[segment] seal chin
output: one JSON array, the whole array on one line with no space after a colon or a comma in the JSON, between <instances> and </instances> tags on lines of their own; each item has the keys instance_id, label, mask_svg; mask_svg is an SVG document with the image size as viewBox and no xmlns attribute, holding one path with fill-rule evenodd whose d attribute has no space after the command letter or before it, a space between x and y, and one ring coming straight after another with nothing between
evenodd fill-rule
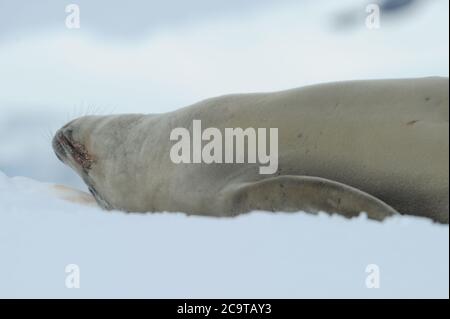
<instances>
[{"instance_id":1,"label":"seal chin","mask_svg":"<svg viewBox=\"0 0 450 319\"><path fill-rule=\"evenodd\" d=\"M85 179L84 179L86 183L88 186L89 192L92 194L96 201L99 206L106 210L111 210L113 209L112 205L111 205L105 200L103 198L96 190L90 182Z\"/></svg>"}]
</instances>

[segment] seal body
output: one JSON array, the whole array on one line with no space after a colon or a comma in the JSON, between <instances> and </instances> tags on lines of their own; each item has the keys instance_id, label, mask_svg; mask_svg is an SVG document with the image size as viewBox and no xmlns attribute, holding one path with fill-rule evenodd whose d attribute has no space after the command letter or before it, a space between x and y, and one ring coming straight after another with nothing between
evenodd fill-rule
<instances>
[{"instance_id":1,"label":"seal body","mask_svg":"<svg viewBox=\"0 0 450 319\"><path fill-rule=\"evenodd\" d=\"M56 133L53 146L58 157L78 172L102 207L133 212L170 211L202 215L231 216L257 209L275 211L325 211L351 217L365 211L370 218L381 219L397 212L429 217L438 222L448 223L449 129L448 78L422 78L414 79L352 81L316 85L279 92L230 95L209 99L173 112L161 114L133 114L81 117L67 124ZM174 163L169 156L174 143L169 137L173 128L182 127L191 131L193 120L201 120L202 127L227 128L278 128L278 170L272 175L259 174L259 164L251 163Z\"/></svg>"}]
</instances>

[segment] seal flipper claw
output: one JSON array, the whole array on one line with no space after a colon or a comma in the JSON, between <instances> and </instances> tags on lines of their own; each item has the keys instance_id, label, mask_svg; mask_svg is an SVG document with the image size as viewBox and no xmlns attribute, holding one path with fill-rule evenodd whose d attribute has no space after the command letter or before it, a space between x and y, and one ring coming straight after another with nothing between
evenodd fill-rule
<instances>
[{"instance_id":1,"label":"seal flipper claw","mask_svg":"<svg viewBox=\"0 0 450 319\"><path fill-rule=\"evenodd\" d=\"M396 210L379 199L358 189L338 182L318 177L286 175L269 178L253 182L235 184L227 188L224 192L231 192L230 197L228 195L231 214L240 214L254 210L277 211L285 211L291 212L300 210L310 213L316 213L320 211L339 214L349 218L357 216L362 212L366 213L368 218L380 221L388 217L399 213Z\"/></svg>"}]
</instances>

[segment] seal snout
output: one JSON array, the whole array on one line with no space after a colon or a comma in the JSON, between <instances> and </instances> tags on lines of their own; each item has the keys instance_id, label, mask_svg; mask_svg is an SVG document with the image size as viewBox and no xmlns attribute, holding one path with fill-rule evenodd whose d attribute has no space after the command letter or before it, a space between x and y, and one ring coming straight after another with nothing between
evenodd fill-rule
<instances>
[{"instance_id":1,"label":"seal snout","mask_svg":"<svg viewBox=\"0 0 450 319\"><path fill-rule=\"evenodd\" d=\"M58 159L65 163L69 160L86 171L91 168L92 162L93 164L93 159L87 151L85 147L82 143L75 141L72 136L72 130L65 129L64 127L58 131L52 141L52 146L56 155Z\"/></svg>"},{"instance_id":2,"label":"seal snout","mask_svg":"<svg viewBox=\"0 0 450 319\"><path fill-rule=\"evenodd\" d=\"M63 145L67 139L68 138L65 138L61 130L59 130L55 135L52 141L52 147L57 157L60 161L64 162L64 160L67 156L67 154Z\"/></svg>"}]
</instances>

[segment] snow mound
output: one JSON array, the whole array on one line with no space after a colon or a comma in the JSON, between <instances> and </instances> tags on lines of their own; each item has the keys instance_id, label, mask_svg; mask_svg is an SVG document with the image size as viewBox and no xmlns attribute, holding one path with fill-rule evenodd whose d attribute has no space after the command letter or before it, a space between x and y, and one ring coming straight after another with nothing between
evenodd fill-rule
<instances>
[{"instance_id":1,"label":"snow mound","mask_svg":"<svg viewBox=\"0 0 450 319\"><path fill-rule=\"evenodd\" d=\"M71 200L79 194L75 191L21 177L9 178L0 171L0 297L42 297L77 298L81 297L216 298L289 298L330 297L385 298L402 297L409 298L430 297L449 298L449 226L434 224L426 219L411 217L396 217L381 223L368 220L363 216L350 220L337 216L322 214L315 216L302 213L273 213L257 212L231 219L219 219L203 217L189 217L180 213L128 214L117 212L106 212L88 203ZM66 288L66 267L69 263L79 266L80 288ZM379 272L379 288L367 288L367 281L373 274L373 264Z\"/></svg>"}]
</instances>

